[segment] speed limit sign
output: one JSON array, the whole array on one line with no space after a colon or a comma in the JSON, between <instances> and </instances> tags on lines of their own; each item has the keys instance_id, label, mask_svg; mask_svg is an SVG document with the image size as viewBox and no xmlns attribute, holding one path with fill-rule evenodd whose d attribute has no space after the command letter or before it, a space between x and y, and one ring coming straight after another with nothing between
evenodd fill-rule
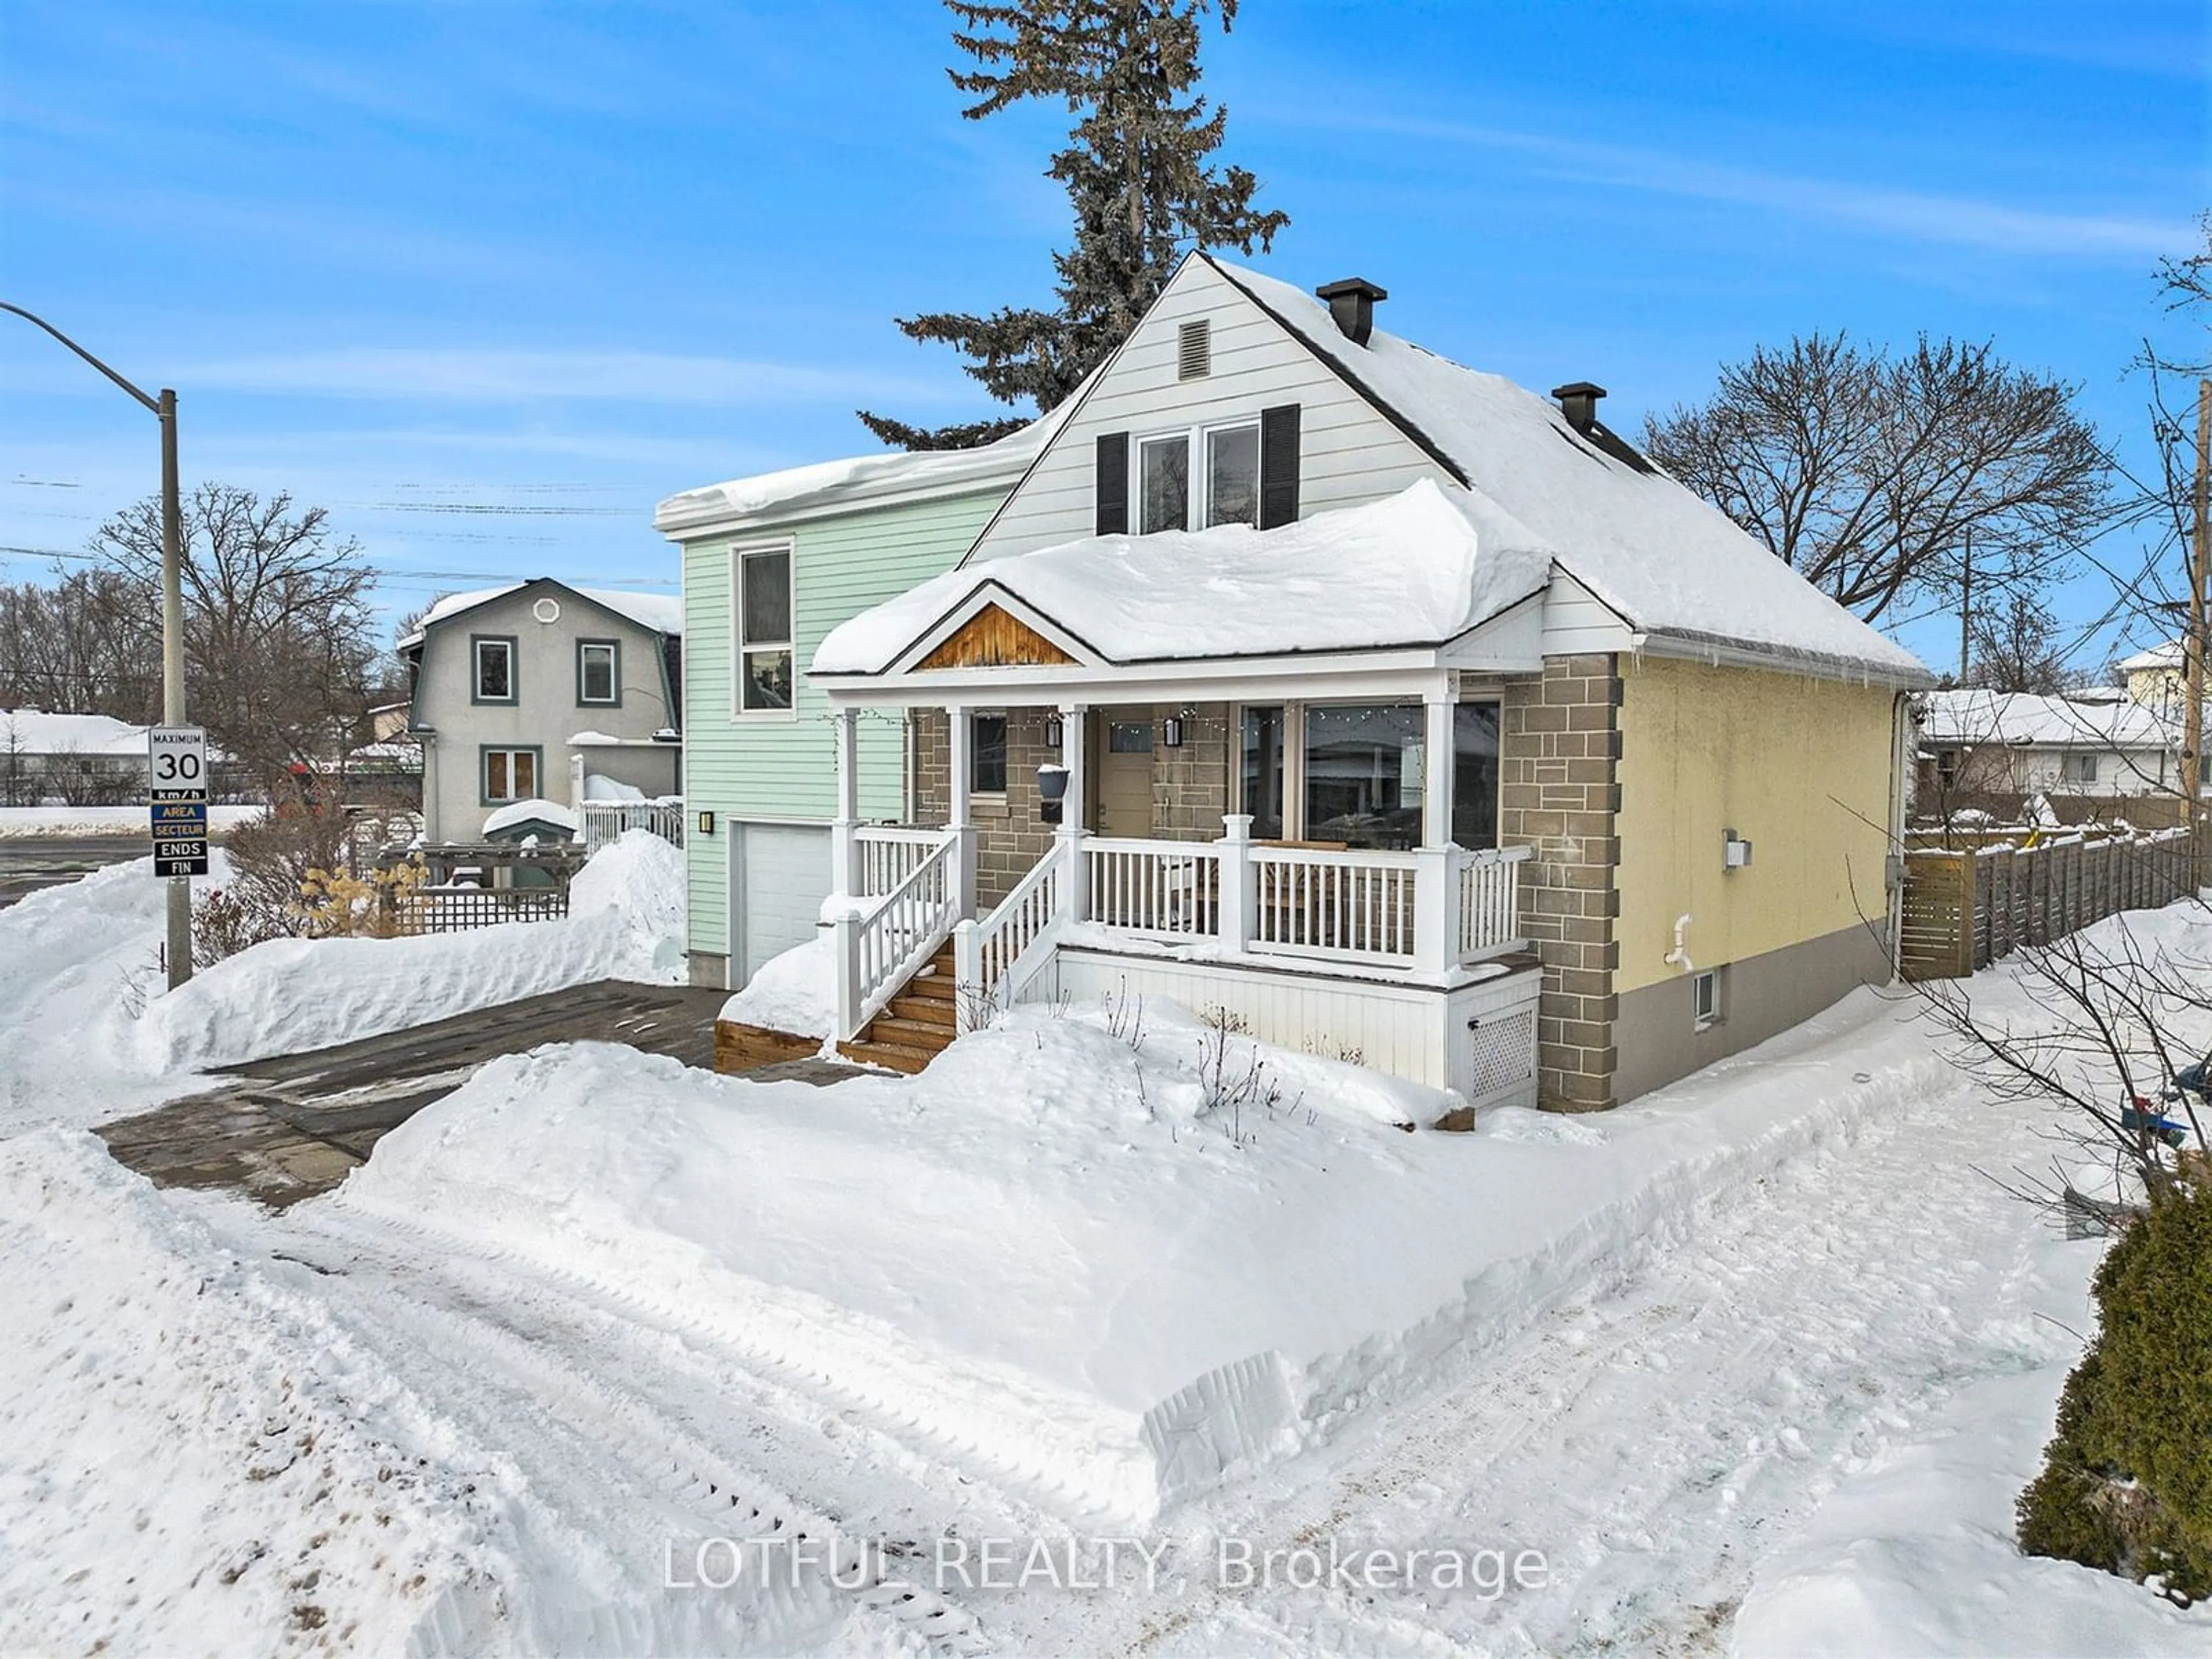
<instances>
[{"instance_id":1,"label":"speed limit sign","mask_svg":"<svg viewBox=\"0 0 2212 1659\"><path fill-rule=\"evenodd\" d=\"M156 876L206 875L208 872L208 779L205 735L202 727L152 727L149 735L149 798Z\"/></svg>"}]
</instances>

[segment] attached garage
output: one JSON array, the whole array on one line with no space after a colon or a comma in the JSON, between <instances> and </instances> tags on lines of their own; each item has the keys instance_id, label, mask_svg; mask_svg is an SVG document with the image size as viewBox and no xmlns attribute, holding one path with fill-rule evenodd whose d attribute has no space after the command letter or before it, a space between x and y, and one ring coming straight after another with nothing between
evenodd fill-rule
<instances>
[{"instance_id":1,"label":"attached garage","mask_svg":"<svg viewBox=\"0 0 2212 1659\"><path fill-rule=\"evenodd\" d=\"M829 829L824 825L740 821L731 825L731 985L740 988L769 958L816 937L821 905L830 891L831 846Z\"/></svg>"}]
</instances>

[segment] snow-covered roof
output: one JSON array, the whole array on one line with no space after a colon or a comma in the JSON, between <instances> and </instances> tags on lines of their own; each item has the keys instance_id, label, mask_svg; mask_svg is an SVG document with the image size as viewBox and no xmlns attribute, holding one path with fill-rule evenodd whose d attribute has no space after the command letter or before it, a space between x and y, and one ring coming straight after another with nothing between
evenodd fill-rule
<instances>
[{"instance_id":1,"label":"snow-covered roof","mask_svg":"<svg viewBox=\"0 0 2212 1659\"><path fill-rule=\"evenodd\" d=\"M421 643L429 626L542 582L581 597L647 629L670 635L683 633L683 604L680 595L639 593L629 591L578 587L550 577L447 594L437 599L418 621L414 629L398 642L402 649Z\"/></svg>"},{"instance_id":2,"label":"snow-covered roof","mask_svg":"<svg viewBox=\"0 0 2212 1659\"><path fill-rule=\"evenodd\" d=\"M98 714L60 714L26 709L0 711L0 755L11 751L22 755L126 756L143 760L148 754L149 727Z\"/></svg>"},{"instance_id":3,"label":"snow-covered roof","mask_svg":"<svg viewBox=\"0 0 2212 1659\"><path fill-rule=\"evenodd\" d=\"M1500 376L1472 370L1378 329L1357 346L1337 328L1326 305L1291 284L1215 260L1215 267L1389 416L1499 513L1528 529L1558 562L1639 632L1865 667L1891 678L1931 678L1917 659L1816 589L1723 514L1655 466L1641 470L1577 433L1555 404Z\"/></svg>"},{"instance_id":4,"label":"snow-covered roof","mask_svg":"<svg viewBox=\"0 0 2212 1659\"><path fill-rule=\"evenodd\" d=\"M906 495L943 493L1000 483L1011 486L1036 458L1079 398L1079 392L1063 402L1054 412L990 443L967 449L880 453L803 465L696 489L666 498L655 511L655 528L670 534L884 501Z\"/></svg>"},{"instance_id":5,"label":"snow-covered roof","mask_svg":"<svg viewBox=\"0 0 2212 1659\"><path fill-rule=\"evenodd\" d=\"M509 803L488 815L482 828L486 837L524 823L540 822L573 831L577 828L576 816L569 807L541 797Z\"/></svg>"},{"instance_id":6,"label":"snow-covered roof","mask_svg":"<svg viewBox=\"0 0 2212 1659\"><path fill-rule=\"evenodd\" d=\"M838 626L819 646L811 665L816 673L876 673L977 591L996 586L1033 608L1110 663L1173 660L1444 643L1541 590L1550 577L1551 556L1534 534L1473 492L1424 480L1382 501L1320 514L1270 532L1230 525L1203 531L1091 538L947 572Z\"/></svg>"},{"instance_id":7,"label":"snow-covered roof","mask_svg":"<svg viewBox=\"0 0 2212 1659\"><path fill-rule=\"evenodd\" d=\"M1923 741L1950 744L1996 744L2034 747L2077 747L2103 750L2164 749L2174 743L2174 734L2153 710L2134 702L2077 700L2059 696L1964 689L1926 693L1922 726Z\"/></svg>"},{"instance_id":8,"label":"snow-covered roof","mask_svg":"<svg viewBox=\"0 0 2212 1659\"><path fill-rule=\"evenodd\" d=\"M2117 666L2123 672L2144 672L2162 669L2178 669L2183 665L2184 645L2180 640L2172 640L2137 653L2122 660Z\"/></svg>"}]
</instances>

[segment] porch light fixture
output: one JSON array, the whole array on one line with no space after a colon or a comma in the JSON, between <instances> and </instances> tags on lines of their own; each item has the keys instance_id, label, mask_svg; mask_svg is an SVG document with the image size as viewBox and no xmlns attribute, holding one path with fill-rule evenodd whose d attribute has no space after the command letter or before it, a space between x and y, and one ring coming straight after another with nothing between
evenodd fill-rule
<instances>
[{"instance_id":1,"label":"porch light fixture","mask_svg":"<svg viewBox=\"0 0 2212 1659\"><path fill-rule=\"evenodd\" d=\"M1163 732L1164 745L1170 749L1178 749L1183 746L1184 734L1184 720L1181 714L1169 716L1164 722Z\"/></svg>"},{"instance_id":2,"label":"porch light fixture","mask_svg":"<svg viewBox=\"0 0 2212 1659\"><path fill-rule=\"evenodd\" d=\"M1057 750L1062 746L1064 735L1062 717L1055 712L1047 714L1043 727L1043 741L1047 747Z\"/></svg>"},{"instance_id":3,"label":"porch light fixture","mask_svg":"<svg viewBox=\"0 0 2212 1659\"><path fill-rule=\"evenodd\" d=\"M702 836L711 836L714 832L714 813L710 810L702 810L697 815L697 832Z\"/></svg>"}]
</instances>

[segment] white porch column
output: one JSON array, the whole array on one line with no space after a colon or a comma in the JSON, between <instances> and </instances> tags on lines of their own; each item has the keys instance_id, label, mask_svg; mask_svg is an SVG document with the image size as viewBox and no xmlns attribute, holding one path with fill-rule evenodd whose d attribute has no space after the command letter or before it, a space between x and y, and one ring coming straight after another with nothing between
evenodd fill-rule
<instances>
[{"instance_id":1,"label":"white porch column","mask_svg":"<svg viewBox=\"0 0 2212 1659\"><path fill-rule=\"evenodd\" d=\"M951 874L955 920L970 920L975 916L977 891L975 828L972 820L970 790L972 770L972 731L967 708L948 705L948 817L945 829L956 838Z\"/></svg>"},{"instance_id":2,"label":"white porch column","mask_svg":"<svg viewBox=\"0 0 2212 1659\"><path fill-rule=\"evenodd\" d=\"M1243 813L1224 815L1224 836L1219 842L1218 942L1222 951L1241 953L1248 948L1251 934L1255 894L1250 851L1253 814Z\"/></svg>"},{"instance_id":3,"label":"white porch column","mask_svg":"<svg viewBox=\"0 0 2212 1659\"><path fill-rule=\"evenodd\" d=\"M586 758L580 751L571 755L569 760L571 808L579 815L580 825L584 799Z\"/></svg>"},{"instance_id":4,"label":"white porch column","mask_svg":"<svg viewBox=\"0 0 2212 1659\"><path fill-rule=\"evenodd\" d=\"M1455 705L1449 685L1434 687L1425 697L1425 747L1423 776L1423 844L1417 853L1414 931L1415 966L1422 973L1443 973L1456 963L1458 953L1457 921L1459 860L1452 849L1451 821L1455 781L1454 727Z\"/></svg>"},{"instance_id":5,"label":"white porch column","mask_svg":"<svg viewBox=\"0 0 2212 1659\"><path fill-rule=\"evenodd\" d=\"M1062 860L1060 880L1061 915L1069 922L1087 919L1087 893L1082 840L1086 832L1084 805L1087 796L1087 705L1071 703L1060 706L1062 736L1060 761L1068 772L1062 818L1056 832L1055 850Z\"/></svg>"},{"instance_id":6,"label":"white porch column","mask_svg":"<svg viewBox=\"0 0 2212 1659\"><path fill-rule=\"evenodd\" d=\"M858 896L866 890L857 831L860 826L858 762L858 710L848 708L834 709L832 718L836 740L837 774L836 810L832 823L833 863L833 893L840 896Z\"/></svg>"},{"instance_id":7,"label":"white porch column","mask_svg":"<svg viewBox=\"0 0 2212 1659\"><path fill-rule=\"evenodd\" d=\"M1454 726L1455 704L1448 690L1439 688L1425 697L1425 726L1423 780L1423 847L1437 848L1450 844L1455 778Z\"/></svg>"}]
</instances>

